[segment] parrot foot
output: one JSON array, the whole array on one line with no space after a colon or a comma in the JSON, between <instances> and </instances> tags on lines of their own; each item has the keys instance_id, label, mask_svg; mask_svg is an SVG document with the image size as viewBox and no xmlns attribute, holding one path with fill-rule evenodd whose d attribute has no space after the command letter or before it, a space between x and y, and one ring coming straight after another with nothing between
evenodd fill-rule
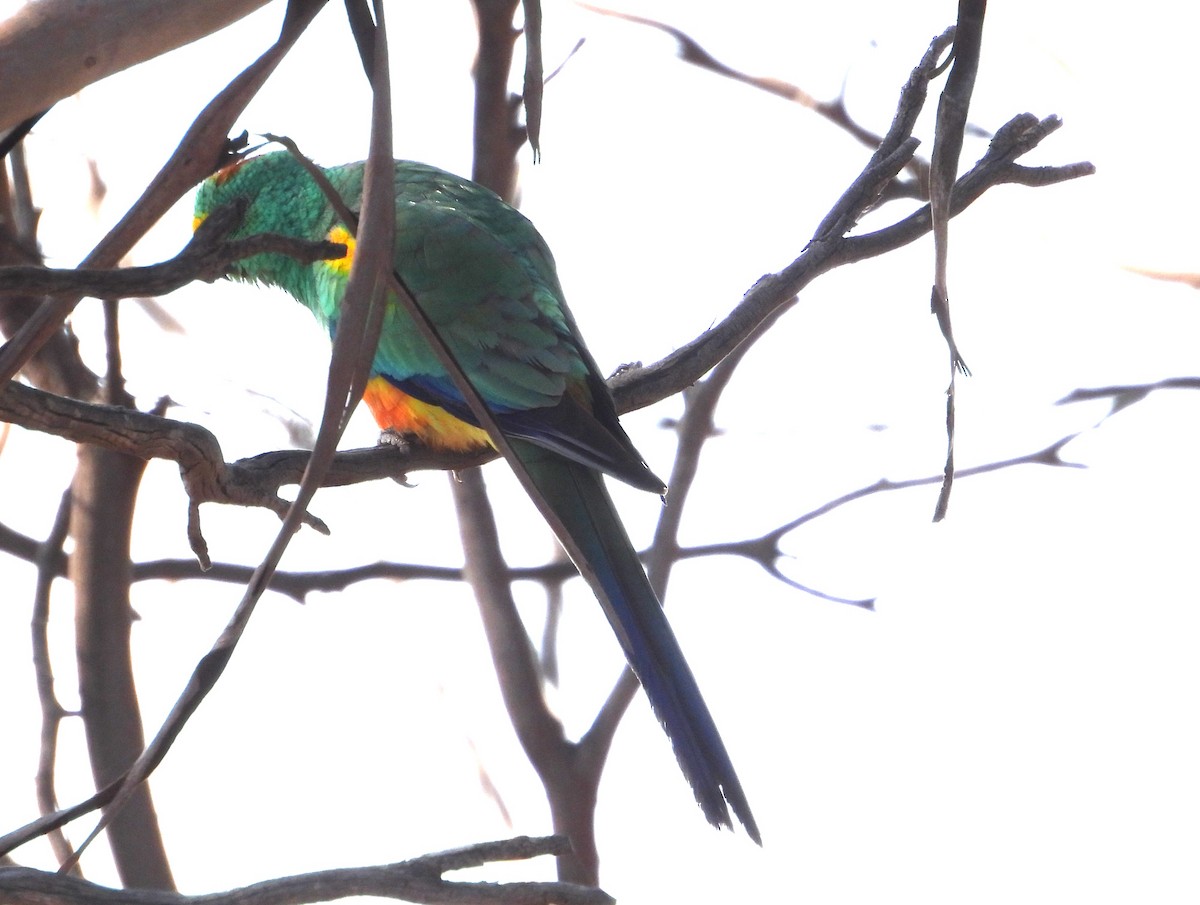
<instances>
[{"instance_id":1,"label":"parrot foot","mask_svg":"<svg viewBox=\"0 0 1200 905\"><path fill-rule=\"evenodd\" d=\"M415 447L414 439L411 435L403 434L391 428L386 428L381 433L378 440L378 445L392 447L405 454L411 453ZM408 480L407 475L401 475L392 479L402 486L411 488L417 486Z\"/></svg>"},{"instance_id":2,"label":"parrot foot","mask_svg":"<svg viewBox=\"0 0 1200 905\"><path fill-rule=\"evenodd\" d=\"M413 444L410 437L390 428L382 430L378 440L379 445L394 446L406 451L413 449Z\"/></svg>"}]
</instances>

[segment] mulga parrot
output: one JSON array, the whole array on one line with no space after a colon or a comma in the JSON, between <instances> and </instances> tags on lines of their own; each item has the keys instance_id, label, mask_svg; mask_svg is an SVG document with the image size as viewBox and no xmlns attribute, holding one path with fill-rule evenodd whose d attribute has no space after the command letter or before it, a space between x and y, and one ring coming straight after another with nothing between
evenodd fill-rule
<instances>
[{"instance_id":1,"label":"mulga parrot","mask_svg":"<svg viewBox=\"0 0 1200 905\"><path fill-rule=\"evenodd\" d=\"M653 494L666 492L664 483L651 472L619 423L611 397L565 303L550 250L531 222L487 188L427 164L396 160L394 170L396 223L394 269L437 329L565 531L564 546L576 556L656 714L671 741L681 767L709 823L731 827L730 808L756 842L760 835L730 758L689 667L605 488L602 472ZM342 223L313 178L289 152L278 152L237 160L203 182L195 200L195 227L217 208L239 199L246 205L243 220L230 238L270 232L308 240L328 239L348 247L344 257L305 265L281 254L267 253L233 263L228 277L280 287L308 308L331 336L335 333L355 246L352 230ZM380 427L435 449L470 450L493 446L454 383L400 301L391 297L363 398ZM322 170L351 211L360 210L365 164L354 163Z\"/></svg>"}]
</instances>

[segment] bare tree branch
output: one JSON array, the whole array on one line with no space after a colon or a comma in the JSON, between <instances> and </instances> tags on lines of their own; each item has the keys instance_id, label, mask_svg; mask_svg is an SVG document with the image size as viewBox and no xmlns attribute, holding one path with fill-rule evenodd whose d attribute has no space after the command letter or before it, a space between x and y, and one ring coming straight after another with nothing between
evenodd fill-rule
<instances>
[{"instance_id":1,"label":"bare tree branch","mask_svg":"<svg viewBox=\"0 0 1200 905\"><path fill-rule=\"evenodd\" d=\"M130 549L137 496L147 460L87 445L78 447L78 462L70 493L70 532L76 547L68 562L68 575L75 589L76 656L82 719L91 767L97 789L109 784L135 762L145 744L140 704L133 673L132 641L132 562ZM143 785L130 795L124 812L115 816L119 801L103 814L101 823L109 821L108 842L124 886L174 890L175 886L149 786ZM101 388L106 403L128 407L133 401L125 389L116 300L104 300L105 378ZM78 866L78 849L62 863L69 870Z\"/></svg>"},{"instance_id":2,"label":"bare tree branch","mask_svg":"<svg viewBox=\"0 0 1200 905\"><path fill-rule=\"evenodd\" d=\"M123 774L134 763L146 744L134 678L130 635L133 615L129 594L132 575L130 549L135 502L146 460L91 446L80 446L78 466L71 492L71 534L77 545L69 560L69 576L75 589L75 623L81 710L91 766L97 789L105 786ZM175 889L149 788L142 785L130 799L124 811L109 823L109 842L122 882L127 886L160 889ZM74 858L67 858L66 865L74 865Z\"/></svg>"},{"instance_id":3,"label":"bare tree branch","mask_svg":"<svg viewBox=\"0 0 1200 905\"><path fill-rule=\"evenodd\" d=\"M200 4L180 4L172 0L128 0L117 6L101 0L44 0L25 6L0 26L0 85L21 85L21 90L4 92L0 98L0 133L102 78L187 44L228 25L265 4L268 0L213 0ZM54 47L55 53L45 53L47 47Z\"/></svg>"},{"instance_id":4,"label":"bare tree branch","mask_svg":"<svg viewBox=\"0 0 1200 905\"><path fill-rule=\"evenodd\" d=\"M0 391L0 417L10 423L142 458L165 458L177 461L191 501L189 511L189 540L201 564L208 563L207 548L199 532L198 509L201 502L220 501L268 508L283 517L291 503L267 489L254 472L226 466L216 437L202 427L120 407L89 404L51 394L11 382ZM287 471L287 477L297 484L310 455L305 452L289 463L300 468ZM328 529L315 516L307 515L304 522L326 534Z\"/></svg>"},{"instance_id":5,"label":"bare tree branch","mask_svg":"<svg viewBox=\"0 0 1200 905\"><path fill-rule=\"evenodd\" d=\"M520 0L471 0L476 17L479 40L474 72L476 91L473 132L473 178L511 202L517 196L517 171L513 161L516 154L527 137L525 128L516 123L520 100L508 92L507 87L512 64L514 45L519 33L512 25Z\"/></svg>"},{"instance_id":6,"label":"bare tree branch","mask_svg":"<svg viewBox=\"0 0 1200 905\"><path fill-rule=\"evenodd\" d=\"M522 837L459 848L388 865L327 870L273 879L225 892L188 896L153 890L114 890L75 878L26 868L0 866L0 898L8 905L304 905L359 896L371 896L432 905L610 905L616 901L599 889L565 883L543 882L456 882L444 879L443 874L456 870L479 867L499 861L525 860L544 855L559 855L570 848L562 836Z\"/></svg>"},{"instance_id":7,"label":"bare tree branch","mask_svg":"<svg viewBox=\"0 0 1200 905\"><path fill-rule=\"evenodd\" d=\"M8 293L77 296L111 299L164 295L195 281L212 282L226 275L232 263L243 258L269 252L288 255L303 263L343 257L346 252L345 245L323 241L311 242L273 234L259 234L242 239L228 241L223 238L240 222L240 212L232 205L215 212L200 226L190 242L174 259L153 265L112 269L59 269L28 265L0 266L0 294Z\"/></svg>"},{"instance_id":8,"label":"bare tree branch","mask_svg":"<svg viewBox=\"0 0 1200 905\"><path fill-rule=\"evenodd\" d=\"M650 405L694 383L734 349L761 321L781 307L791 306L793 298L816 277L842 265L875 257L908 244L931 230L928 204L891 226L858 236L844 235L870 205L872 198L893 175L911 140L906 140L877 158L838 202L801 255L781 271L761 277L729 315L716 326L651 366L624 370L610 381L619 411L624 412ZM991 187L1011 182L1021 183L1029 170L1013 162L1062 125L1057 116L1039 120L1030 114L1020 114L998 131L984 157L957 182L951 203L952 216L961 213ZM1092 174L1095 170L1089 162L1042 169L1043 186Z\"/></svg>"},{"instance_id":9,"label":"bare tree branch","mask_svg":"<svg viewBox=\"0 0 1200 905\"><path fill-rule=\"evenodd\" d=\"M778 563L787 556L779 546L785 536L800 527L848 504L877 494L939 484L943 479L941 475L901 480L880 479L873 483L842 495L767 532L759 537L736 541L700 545L680 550L680 559L700 558L715 555L732 555L742 557L759 565L772 577L803 591L823 598L873 609L873 599L857 601L833 598L800 584L782 573ZM1008 459L962 469L956 473L959 480L1025 465L1038 465L1055 468L1085 468L1083 464L1066 461L1062 457L1062 450L1079 434L1069 434L1038 450Z\"/></svg>"},{"instance_id":10,"label":"bare tree branch","mask_svg":"<svg viewBox=\"0 0 1200 905\"><path fill-rule=\"evenodd\" d=\"M1106 418L1125 408L1143 400L1156 391L1176 389L1200 390L1200 377L1175 377L1144 384L1118 385L1094 388L1079 388L1057 401L1056 405L1061 405L1098 399L1109 399L1111 406Z\"/></svg>"}]
</instances>

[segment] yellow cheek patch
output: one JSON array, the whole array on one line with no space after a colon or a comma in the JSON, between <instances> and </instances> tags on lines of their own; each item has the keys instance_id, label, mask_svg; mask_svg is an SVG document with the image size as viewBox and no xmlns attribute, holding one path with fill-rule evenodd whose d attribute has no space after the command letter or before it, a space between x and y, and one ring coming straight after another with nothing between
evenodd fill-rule
<instances>
[{"instance_id":1,"label":"yellow cheek patch","mask_svg":"<svg viewBox=\"0 0 1200 905\"><path fill-rule=\"evenodd\" d=\"M383 377L374 377L366 385L363 398L380 428L415 437L431 448L464 451L492 446L486 432L457 418L442 408L422 402L401 391Z\"/></svg>"},{"instance_id":2,"label":"yellow cheek patch","mask_svg":"<svg viewBox=\"0 0 1200 905\"><path fill-rule=\"evenodd\" d=\"M346 246L346 254L341 258L323 261L324 266L343 276L348 276L353 261L356 244L355 237L343 227L339 225L330 230L327 236L328 241Z\"/></svg>"},{"instance_id":3,"label":"yellow cheek patch","mask_svg":"<svg viewBox=\"0 0 1200 905\"><path fill-rule=\"evenodd\" d=\"M193 232L195 232L205 220L208 214L202 214L194 217L193 219L192 226Z\"/></svg>"}]
</instances>

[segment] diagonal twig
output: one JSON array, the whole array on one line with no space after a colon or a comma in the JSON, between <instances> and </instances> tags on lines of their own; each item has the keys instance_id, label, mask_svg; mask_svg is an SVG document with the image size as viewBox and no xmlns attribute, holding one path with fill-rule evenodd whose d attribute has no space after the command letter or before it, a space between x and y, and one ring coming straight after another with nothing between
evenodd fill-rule
<instances>
[{"instance_id":1,"label":"diagonal twig","mask_svg":"<svg viewBox=\"0 0 1200 905\"><path fill-rule=\"evenodd\" d=\"M970 374L957 346L951 325L947 270L950 210L951 200L967 123L967 115L978 69L986 0L958 0L958 24L955 29L954 56L947 82L939 101L931 169L930 204L935 254L935 273L931 297L931 307L949 351L950 372L946 395L946 422L947 452L942 483L933 518L936 523L945 517L954 478L954 459L956 380L958 373Z\"/></svg>"}]
</instances>

